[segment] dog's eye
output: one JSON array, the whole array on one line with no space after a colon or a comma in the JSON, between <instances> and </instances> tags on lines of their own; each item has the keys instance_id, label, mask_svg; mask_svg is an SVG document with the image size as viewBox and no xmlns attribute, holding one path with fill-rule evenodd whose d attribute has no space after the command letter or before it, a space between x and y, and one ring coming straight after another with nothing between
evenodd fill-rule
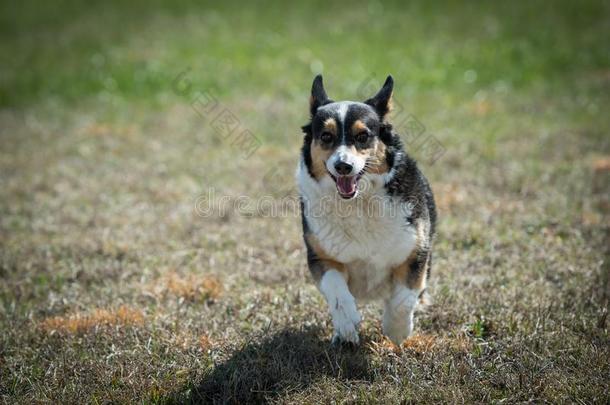
<instances>
[{"instance_id":1,"label":"dog's eye","mask_svg":"<svg viewBox=\"0 0 610 405\"><path fill-rule=\"evenodd\" d=\"M368 141L369 136L368 132L364 131L359 133L358 133L355 138L356 142L364 144L365 143Z\"/></svg>"},{"instance_id":2,"label":"dog's eye","mask_svg":"<svg viewBox=\"0 0 610 405\"><path fill-rule=\"evenodd\" d=\"M331 143L333 138L332 134L328 132L325 132L321 134L320 139L323 143Z\"/></svg>"}]
</instances>

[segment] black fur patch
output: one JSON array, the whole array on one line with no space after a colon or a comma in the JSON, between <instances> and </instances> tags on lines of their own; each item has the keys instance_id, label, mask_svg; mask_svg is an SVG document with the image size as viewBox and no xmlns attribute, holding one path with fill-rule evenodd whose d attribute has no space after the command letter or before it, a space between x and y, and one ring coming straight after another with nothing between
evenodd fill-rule
<instances>
[{"instance_id":1,"label":"black fur patch","mask_svg":"<svg viewBox=\"0 0 610 405\"><path fill-rule=\"evenodd\" d=\"M419 169L415 160L410 157L404 150L402 142L397 134L393 133L390 142L387 146L386 158L389 166L395 170L395 173L391 180L385 185L388 194L401 197L403 201L411 203L413 207L412 214L412 218L421 218L430 222L430 239L434 236L436 228L437 213L433 195L431 188L427 180L423 174Z\"/></svg>"},{"instance_id":2,"label":"black fur patch","mask_svg":"<svg viewBox=\"0 0 610 405\"><path fill-rule=\"evenodd\" d=\"M311 143L313 138L312 133L312 128L311 123L302 127L303 132L305 133L304 142L301 151L303 159L308 171L309 175L313 178L315 177L311 169L312 167L311 147Z\"/></svg>"},{"instance_id":3,"label":"black fur patch","mask_svg":"<svg viewBox=\"0 0 610 405\"><path fill-rule=\"evenodd\" d=\"M390 106L393 89L393 84L394 84L392 76L388 76L384 84L377 94L373 97L365 101L365 103L371 105L376 111L382 120L390 110Z\"/></svg>"}]
</instances>

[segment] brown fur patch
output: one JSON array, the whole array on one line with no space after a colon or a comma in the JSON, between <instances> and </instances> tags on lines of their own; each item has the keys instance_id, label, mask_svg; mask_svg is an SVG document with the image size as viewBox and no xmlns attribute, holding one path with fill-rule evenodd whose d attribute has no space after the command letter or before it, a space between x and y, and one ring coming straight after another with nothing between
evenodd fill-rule
<instances>
[{"instance_id":1,"label":"brown fur patch","mask_svg":"<svg viewBox=\"0 0 610 405\"><path fill-rule=\"evenodd\" d=\"M316 141L312 141L312 144L310 150L312 162L311 172L316 180L321 179L325 175L327 175L326 161L329 158L333 151L332 149L325 149L320 146Z\"/></svg>"},{"instance_id":2,"label":"brown fur patch","mask_svg":"<svg viewBox=\"0 0 610 405\"><path fill-rule=\"evenodd\" d=\"M336 136L337 134L337 124L334 118L328 118L328 119L324 121L324 130Z\"/></svg>"},{"instance_id":3,"label":"brown fur patch","mask_svg":"<svg viewBox=\"0 0 610 405\"><path fill-rule=\"evenodd\" d=\"M316 180L318 180L327 174L326 162L332 153L332 149L323 149L316 140L313 140L310 150L312 162L311 172ZM324 123L324 131L331 133L335 137L337 133L337 124L334 118L328 118Z\"/></svg>"},{"instance_id":4,"label":"brown fur patch","mask_svg":"<svg viewBox=\"0 0 610 405\"><path fill-rule=\"evenodd\" d=\"M404 262L395 267L392 271L392 278L396 284L403 284L413 290L423 290L426 285L426 272L423 270L418 273L413 272L411 269L411 264L417 259L417 251L414 251Z\"/></svg>"},{"instance_id":5,"label":"brown fur patch","mask_svg":"<svg viewBox=\"0 0 610 405\"><path fill-rule=\"evenodd\" d=\"M382 142L378 141L375 146L373 154L370 160L371 169L370 170L371 173L379 174L388 173L389 169L386 158L386 145Z\"/></svg>"},{"instance_id":6,"label":"brown fur patch","mask_svg":"<svg viewBox=\"0 0 610 405\"><path fill-rule=\"evenodd\" d=\"M360 156L367 161L366 168L367 172L375 174L382 174L388 172L389 168L387 164L386 157L386 145L379 141L376 141L375 145L371 148L358 150L353 145L351 148L351 152Z\"/></svg>"},{"instance_id":7,"label":"brown fur patch","mask_svg":"<svg viewBox=\"0 0 610 405\"><path fill-rule=\"evenodd\" d=\"M309 233L305 235L305 237L310 247L318 258L320 262L318 271L312 268L312 274L316 282L319 282L321 278L325 271L332 268L343 273L347 275L347 270L344 264L337 261L333 258L328 255L322 248L316 237L313 234Z\"/></svg>"},{"instance_id":8,"label":"brown fur patch","mask_svg":"<svg viewBox=\"0 0 610 405\"><path fill-rule=\"evenodd\" d=\"M366 125L360 120L356 120L352 126L351 128L352 134L356 135L357 134L363 131L368 129Z\"/></svg>"}]
</instances>

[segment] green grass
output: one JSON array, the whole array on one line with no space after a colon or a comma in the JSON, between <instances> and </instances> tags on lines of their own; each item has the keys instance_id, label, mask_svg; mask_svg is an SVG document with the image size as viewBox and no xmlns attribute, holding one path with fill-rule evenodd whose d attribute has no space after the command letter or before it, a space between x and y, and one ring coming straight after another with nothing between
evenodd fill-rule
<instances>
[{"instance_id":1,"label":"green grass","mask_svg":"<svg viewBox=\"0 0 610 405\"><path fill-rule=\"evenodd\" d=\"M91 5L70 1L48 4L25 1L0 5L0 398L7 403L56 402L182 402L206 400L292 402L609 402L610 349L608 332L610 195L610 95L609 6L603 2L461 2L360 3L349 7L317 1L306 5L179 2L108 2ZM323 71L328 93L334 99L364 98L363 84L379 85L390 72L396 80L395 99L444 145L445 154L432 165L422 149L409 148L430 179L439 204L440 222L430 289L432 303L417 315L416 334L400 351L388 345L380 333L380 306L365 304L361 346L354 350L330 348L331 326L323 300L312 284L306 266L298 215L242 215L234 210L202 218L196 204L213 188L216 204L225 196L249 196L248 211L269 196L291 195L312 77ZM232 137L214 129L214 114L199 115L191 106L194 96L209 93L260 141L260 146L248 159Z\"/></svg>"}]
</instances>

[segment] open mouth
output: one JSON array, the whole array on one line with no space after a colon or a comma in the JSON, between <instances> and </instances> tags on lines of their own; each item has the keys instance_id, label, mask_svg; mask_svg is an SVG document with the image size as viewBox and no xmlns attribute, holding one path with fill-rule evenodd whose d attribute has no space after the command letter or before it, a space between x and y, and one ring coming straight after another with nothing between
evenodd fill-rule
<instances>
[{"instance_id":1,"label":"open mouth","mask_svg":"<svg viewBox=\"0 0 610 405\"><path fill-rule=\"evenodd\" d=\"M347 176L335 176L329 172L329 174L336 184L337 190L340 196L344 199L350 199L355 197L357 193L358 189L358 181L362 174Z\"/></svg>"}]
</instances>

